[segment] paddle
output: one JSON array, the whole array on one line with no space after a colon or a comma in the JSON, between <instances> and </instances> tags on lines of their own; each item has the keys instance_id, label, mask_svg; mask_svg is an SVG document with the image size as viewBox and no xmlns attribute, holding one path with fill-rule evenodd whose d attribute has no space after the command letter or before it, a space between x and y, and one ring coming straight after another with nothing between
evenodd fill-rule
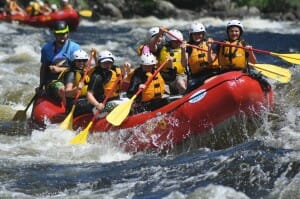
<instances>
[{"instance_id":1,"label":"paddle","mask_svg":"<svg viewBox=\"0 0 300 199\"><path fill-rule=\"evenodd\" d=\"M267 64L249 64L253 67L260 72L265 76L272 79L276 80L280 82L285 83L289 82L291 77L291 72L287 69L275 65ZM207 51L206 49L203 49L198 46L190 44L187 44L185 45L204 51L208 52ZM173 34L168 31L165 29L162 30L169 34L176 39L182 43L184 42L181 40ZM214 41L214 43L218 43L223 44L230 45L232 44L228 44L221 42ZM237 45L233 45L231 46L236 46ZM238 46L236 47L240 47L242 46Z\"/></svg>"},{"instance_id":2,"label":"paddle","mask_svg":"<svg viewBox=\"0 0 300 199\"><path fill-rule=\"evenodd\" d=\"M77 102L79 98L81 93L81 89L78 89L76 95L74 99L74 102L72 108L70 112L64 120L60 125L60 128L65 130L70 129L68 130L72 130L73 126L73 117ZM88 61L87 64L87 66L83 76L80 82L81 83L83 83L84 82L89 70L90 70L91 67L90 67L92 59L94 55L94 51L92 51Z\"/></svg>"},{"instance_id":3,"label":"paddle","mask_svg":"<svg viewBox=\"0 0 300 199\"><path fill-rule=\"evenodd\" d=\"M275 65L267 64L250 64L250 63L248 64L257 70L257 71L261 72L261 74L267 77L278 81L282 83L286 83L290 81L291 77L291 71L287 69Z\"/></svg>"},{"instance_id":4,"label":"paddle","mask_svg":"<svg viewBox=\"0 0 300 199\"><path fill-rule=\"evenodd\" d=\"M276 56L288 62L295 64L300 64L300 54L281 54L268 51L252 48L252 50L259 53L264 54L275 56ZM232 44L228 44L224 42L217 41L213 41L213 43L217 43L217 44L229 46L234 47L246 49L245 47L237 45Z\"/></svg>"},{"instance_id":5,"label":"paddle","mask_svg":"<svg viewBox=\"0 0 300 199\"><path fill-rule=\"evenodd\" d=\"M115 126L119 126L122 123L129 113L132 105L135 99L143 90L141 87L131 98L131 99L121 104L115 108L107 115L106 119L107 121ZM153 74L153 75L149 77L147 81L145 83L145 89L150 84L153 79L160 71L169 60L165 60Z\"/></svg>"},{"instance_id":6,"label":"paddle","mask_svg":"<svg viewBox=\"0 0 300 199\"><path fill-rule=\"evenodd\" d=\"M80 10L79 13L80 16L87 17L91 17L93 13L92 14L92 10Z\"/></svg>"},{"instance_id":7,"label":"paddle","mask_svg":"<svg viewBox=\"0 0 300 199\"><path fill-rule=\"evenodd\" d=\"M12 120L15 121L22 121L26 120L26 113L30 106L35 100L37 98L37 94L35 94L32 98L29 103L26 107L25 110L18 110L14 116Z\"/></svg>"},{"instance_id":8,"label":"paddle","mask_svg":"<svg viewBox=\"0 0 300 199\"><path fill-rule=\"evenodd\" d=\"M83 144L87 143L87 138L89 131L92 126L94 122L97 118L98 116L101 112L102 111L98 110L97 111L94 115L92 119L84 130L83 130L73 138L70 142L70 144ZM108 100L112 95L115 91L119 82L120 82L121 78L121 76L119 76L118 80L114 83L113 87L105 98L103 102L104 106L105 106Z\"/></svg>"}]
</instances>

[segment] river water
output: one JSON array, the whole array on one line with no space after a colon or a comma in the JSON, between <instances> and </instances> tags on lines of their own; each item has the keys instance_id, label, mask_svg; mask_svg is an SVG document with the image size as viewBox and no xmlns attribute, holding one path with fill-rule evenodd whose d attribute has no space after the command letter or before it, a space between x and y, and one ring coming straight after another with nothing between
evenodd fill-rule
<instances>
[{"instance_id":1,"label":"river water","mask_svg":"<svg viewBox=\"0 0 300 199\"><path fill-rule=\"evenodd\" d=\"M0 198L154 198L181 199L194 198L299 198L300 174L300 67L284 61L275 56L256 54L259 62L277 65L291 70L293 75L291 82L284 84L270 80L275 93L275 112L263 114L260 119L234 118L210 131L214 137L206 147L196 145L200 138L191 138L183 144L163 152L157 151L134 154L122 151L113 141L113 134L106 139L79 146L70 146L69 141L76 132L60 130L58 126L51 124L43 131L29 129L26 123L19 123L10 121L16 110L24 110L34 93L34 88L38 85L40 49L45 42L53 39L52 33L48 30L14 24L0 23L0 111ZM88 51L93 47L99 50L110 49L117 57L117 63L122 63L125 59L137 65L136 47L145 37L147 29L152 26L162 26L181 29L187 39L187 27L190 21L169 19L163 20L152 17L128 20L91 22L83 20L77 30L71 33L71 38ZM300 53L300 24L293 22L278 22L251 18L242 20L246 30L243 37L257 49L280 53ZM223 40L226 21L214 18L204 18L200 20L206 25L208 33L217 40ZM217 136L221 134L228 134L229 136ZM97 140L97 135L90 138Z\"/></svg>"}]
</instances>

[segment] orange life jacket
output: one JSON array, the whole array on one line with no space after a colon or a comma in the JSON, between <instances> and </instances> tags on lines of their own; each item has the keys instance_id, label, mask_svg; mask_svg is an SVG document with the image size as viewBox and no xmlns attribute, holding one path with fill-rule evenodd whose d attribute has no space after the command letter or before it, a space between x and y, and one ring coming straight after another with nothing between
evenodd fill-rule
<instances>
[{"instance_id":1,"label":"orange life jacket","mask_svg":"<svg viewBox=\"0 0 300 199\"><path fill-rule=\"evenodd\" d=\"M157 64L160 65L170 56L173 57L173 64L177 69L177 74L184 74L185 72L185 68L182 64L181 62L182 58L182 54L181 48L171 49L170 49L165 46L161 49L158 60L159 63ZM168 72L167 67L168 66L166 66L162 68L162 71Z\"/></svg>"},{"instance_id":2,"label":"orange life jacket","mask_svg":"<svg viewBox=\"0 0 300 199\"><path fill-rule=\"evenodd\" d=\"M230 69L245 69L246 67L247 62L246 51L242 48L233 47L224 45L220 47L219 54L218 53L219 64L221 65L221 69L227 70ZM245 45L244 41L240 40L238 40L233 42L225 41L225 43L230 44L236 45L244 47Z\"/></svg>"},{"instance_id":3,"label":"orange life jacket","mask_svg":"<svg viewBox=\"0 0 300 199\"><path fill-rule=\"evenodd\" d=\"M146 102L151 100L154 99L160 98L163 96L165 89L165 82L159 72L153 79L150 83L149 86L142 91L142 102ZM149 79L153 74L149 72L147 72L146 75L148 78Z\"/></svg>"},{"instance_id":4,"label":"orange life jacket","mask_svg":"<svg viewBox=\"0 0 300 199\"><path fill-rule=\"evenodd\" d=\"M121 81L119 81L119 76L123 75L121 73L121 72L120 68L116 68L116 72L115 70L111 70L112 74L112 76L109 82L104 85L104 92L105 96L108 96L109 92L113 89L114 89L115 82L118 81L117 87L113 93L110 97L110 98L117 97L119 96L122 88L121 87L122 84Z\"/></svg>"}]
</instances>

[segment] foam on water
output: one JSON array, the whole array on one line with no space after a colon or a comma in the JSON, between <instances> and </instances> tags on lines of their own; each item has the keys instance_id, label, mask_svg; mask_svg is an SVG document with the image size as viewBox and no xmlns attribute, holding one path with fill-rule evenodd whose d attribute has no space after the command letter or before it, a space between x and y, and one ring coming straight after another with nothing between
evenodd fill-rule
<instances>
[{"instance_id":1,"label":"foam on water","mask_svg":"<svg viewBox=\"0 0 300 199\"><path fill-rule=\"evenodd\" d=\"M12 138L20 140L17 142L9 142L7 137L5 138L6 142L0 142L0 159L9 156L16 161L28 161L32 162L55 163L63 163L71 164L86 162L92 163L93 162L109 162L127 160L131 158L130 154L124 152L108 140L105 140L96 144L72 145L68 142L76 135L75 132L66 130L61 130L58 125L49 125L46 130L42 131L34 130L31 136L17 137ZM19 154L16 156L12 155L14 154ZM1 137L6 135L0 135Z\"/></svg>"},{"instance_id":2,"label":"foam on water","mask_svg":"<svg viewBox=\"0 0 300 199\"><path fill-rule=\"evenodd\" d=\"M160 26L168 28L174 28L187 29L189 25L192 21L181 19L167 18L169 19L160 19L151 15L150 17L139 18L129 19L123 19L115 21L104 20L100 20L95 23L91 23L87 21L83 21L81 25L88 26L102 26L106 27L123 26L146 29L153 26ZM268 19L264 19L257 17L249 17L247 18L239 19L245 27L245 31L273 32L277 33L288 34L300 34L300 29L299 22L279 21L272 20ZM222 19L214 17L204 17L194 20L203 23L207 27L216 27L225 28L227 23L230 19Z\"/></svg>"}]
</instances>

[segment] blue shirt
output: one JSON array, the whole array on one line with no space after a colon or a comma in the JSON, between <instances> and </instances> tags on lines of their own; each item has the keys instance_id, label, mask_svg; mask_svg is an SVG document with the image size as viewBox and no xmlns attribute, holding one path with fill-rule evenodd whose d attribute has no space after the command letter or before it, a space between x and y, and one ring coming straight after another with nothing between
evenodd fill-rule
<instances>
[{"instance_id":1,"label":"blue shirt","mask_svg":"<svg viewBox=\"0 0 300 199\"><path fill-rule=\"evenodd\" d=\"M61 48L56 48L55 46L55 42L51 41L52 42L49 42L42 47L41 54L41 63L46 65L46 72L45 77L46 83L48 83L53 80L57 79L57 78L59 74L55 74L51 73L48 67L49 66L52 64L55 64L55 59L64 57L70 64L73 60L72 59L73 52L80 49L80 45L68 39L65 43Z\"/></svg>"}]
</instances>

